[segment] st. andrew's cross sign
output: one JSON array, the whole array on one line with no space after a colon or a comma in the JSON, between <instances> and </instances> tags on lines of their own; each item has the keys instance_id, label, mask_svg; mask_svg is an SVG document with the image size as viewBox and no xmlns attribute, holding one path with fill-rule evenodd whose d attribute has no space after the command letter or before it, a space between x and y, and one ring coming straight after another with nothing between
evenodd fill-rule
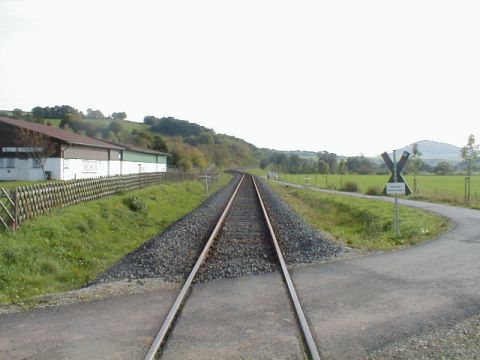
<instances>
[{"instance_id":1,"label":"st. andrew's cross sign","mask_svg":"<svg viewBox=\"0 0 480 360\"><path fill-rule=\"evenodd\" d=\"M405 183L405 194L408 195L412 193L412 192L408 185L404 179L401 173L411 153L404 151L401 158L396 166L396 183ZM395 183L395 165L389 156L387 152L385 152L381 155L392 174L391 175L388 183ZM386 186L382 192L386 195L387 188Z\"/></svg>"}]
</instances>

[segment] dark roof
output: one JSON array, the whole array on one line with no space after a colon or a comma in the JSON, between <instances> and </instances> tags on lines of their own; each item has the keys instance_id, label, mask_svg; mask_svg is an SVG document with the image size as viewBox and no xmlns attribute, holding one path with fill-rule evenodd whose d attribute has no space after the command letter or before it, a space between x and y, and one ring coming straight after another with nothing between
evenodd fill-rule
<instances>
[{"instance_id":1,"label":"dark roof","mask_svg":"<svg viewBox=\"0 0 480 360\"><path fill-rule=\"evenodd\" d=\"M137 147L133 145L125 144L117 142L114 142L110 140L103 140L101 141L107 142L111 144L116 145L128 150L138 152L159 155L170 156L170 154L151 149L141 148Z\"/></svg>"},{"instance_id":2,"label":"dark roof","mask_svg":"<svg viewBox=\"0 0 480 360\"><path fill-rule=\"evenodd\" d=\"M72 145L79 145L119 150L124 149L124 147L113 144L69 131L51 126L42 125L37 123L2 117L0 117L0 123L3 123L36 132Z\"/></svg>"}]
</instances>

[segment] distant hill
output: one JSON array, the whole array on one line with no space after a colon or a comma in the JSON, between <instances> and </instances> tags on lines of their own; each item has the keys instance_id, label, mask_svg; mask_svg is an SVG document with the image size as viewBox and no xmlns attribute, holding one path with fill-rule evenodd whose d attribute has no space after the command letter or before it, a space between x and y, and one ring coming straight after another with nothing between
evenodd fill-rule
<instances>
[{"instance_id":1,"label":"distant hill","mask_svg":"<svg viewBox=\"0 0 480 360\"><path fill-rule=\"evenodd\" d=\"M426 163L430 165L435 165L441 161L447 161L453 164L456 164L462 161L460 154L460 148L451 144L427 140L417 141L418 147L422 154L421 158ZM317 158L317 153L312 151L305 151L298 150L294 151L281 151L288 155L296 155L302 158ZM401 155L405 151L412 153L413 143L412 144L405 146L397 151L397 154ZM380 165L384 163L380 156L369 158Z\"/></svg>"},{"instance_id":2,"label":"distant hill","mask_svg":"<svg viewBox=\"0 0 480 360\"><path fill-rule=\"evenodd\" d=\"M425 162L430 165L434 165L441 161L447 161L456 164L462 161L460 154L461 149L459 147L446 143L439 142L427 140L416 141L418 148L422 154L421 158ZM404 151L412 152L413 143L400 149L396 152L400 154Z\"/></svg>"},{"instance_id":3,"label":"distant hill","mask_svg":"<svg viewBox=\"0 0 480 360\"><path fill-rule=\"evenodd\" d=\"M288 155L296 155L302 158L317 158L317 152L312 151L308 151L297 150L293 151L280 151Z\"/></svg>"}]
</instances>

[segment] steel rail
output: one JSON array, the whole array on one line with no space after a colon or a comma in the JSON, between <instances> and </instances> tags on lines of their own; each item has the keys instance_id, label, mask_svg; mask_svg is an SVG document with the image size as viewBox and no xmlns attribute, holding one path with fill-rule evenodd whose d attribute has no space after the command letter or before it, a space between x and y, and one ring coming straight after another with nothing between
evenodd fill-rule
<instances>
[{"instance_id":1,"label":"steel rail","mask_svg":"<svg viewBox=\"0 0 480 360\"><path fill-rule=\"evenodd\" d=\"M307 346L311 357L314 360L320 360L321 358L313 337L308 324L302 307L290 276L282 253L276 237L267 212L255 180L253 176L252 177L253 181L261 207L275 247L277 256L281 266L283 276L289 291L290 297L294 306L297 317Z\"/></svg>"},{"instance_id":2,"label":"steel rail","mask_svg":"<svg viewBox=\"0 0 480 360\"><path fill-rule=\"evenodd\" d=\"M177 314L181 308L193 281L199 269L206 257L213 242L221 228L240 186L244 178L243 174L234 192L231 197L218 222L208 240L204 248L183 286L164 321L160 329L145 358L145 360L153 360L161 346L165 340L170 329Z\"/></svg>"}]
</instances>

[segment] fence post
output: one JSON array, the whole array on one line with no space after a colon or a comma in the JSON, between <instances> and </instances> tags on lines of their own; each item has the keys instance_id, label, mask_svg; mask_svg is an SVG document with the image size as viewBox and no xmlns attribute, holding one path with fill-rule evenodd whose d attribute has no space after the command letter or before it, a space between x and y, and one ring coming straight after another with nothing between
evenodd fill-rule
<instances>
[{"instance_id":1,"label":"fence post","mask_svg":"<svg viewBox=\"0 0 480 360\"><path fill-rule=\"evenodd\" d=\"M16 231L18 227L18 212L19 208L18 199L18 192L16 187L14 190L14 215L13 230Z\"/></svg>"}]
</instances>

